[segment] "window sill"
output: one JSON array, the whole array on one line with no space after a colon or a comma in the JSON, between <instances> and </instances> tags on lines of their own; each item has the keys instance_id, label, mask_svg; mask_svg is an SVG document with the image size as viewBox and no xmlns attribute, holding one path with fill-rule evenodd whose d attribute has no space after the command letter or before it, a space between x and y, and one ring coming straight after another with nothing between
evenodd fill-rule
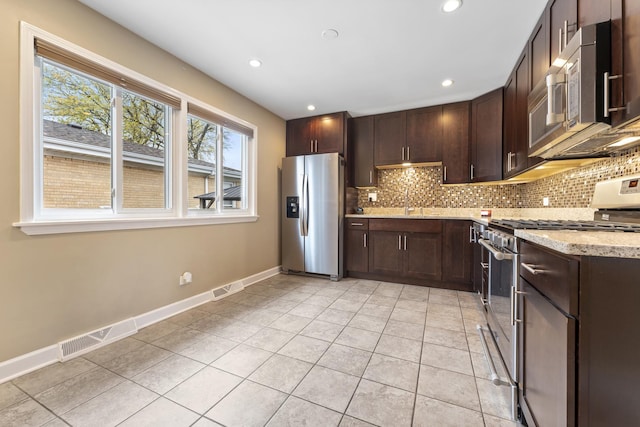
<instances>
[{"instance_id":1,"label":"window sill","mask_svg":"<svg viewBox=\"0 0 640 427\"><path fill-rule=\"evenodd\" d=\"M179 218L140 218L106 219L68 220L64 220L29 222L17 222L12 225L20 230L27 235L40 235L105 231L159 228L194 226L251 222L255 222L260 218L256 215L224 216L221 215L213 217L198 216Z\"/></svg>"}]
</instances>

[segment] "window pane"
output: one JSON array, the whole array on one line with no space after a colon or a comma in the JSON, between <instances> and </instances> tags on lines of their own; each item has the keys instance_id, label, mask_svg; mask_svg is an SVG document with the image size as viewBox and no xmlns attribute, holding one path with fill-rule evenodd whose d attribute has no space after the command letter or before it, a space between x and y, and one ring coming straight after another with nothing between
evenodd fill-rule
<instances>
[{"instance_id":1,"label":"window pane","mask_svg":"<svg viewBox=\"0 0 640 427\"><path fill-rule=\"evenodd\" d=\"M224 193L223 206L225 210L245 208L244 199L243 176L243 161L245 153L246 136L235 131L223 128L223 161L224 179L223 183Z\"/></svg>"},{"instance_id":2,"label":"window pane","mask_svg":"<svg viewBox=\"0 0 640 427\"><path fill-rule=\"evenodd\" d=\"M42 130L43 136L42 151L42 208L69 208L82 209L111 208L111 112L110 103L112 94L110 86L43 60L42 65Z\"/></svg>"},{"instance_id":3,"label":"window pane","mask_svg":"<svg viewBox=\"0 0 640 427\"><path fill-rule=\"evenodd\" d=\"M189 115L187 124L188 136L188 207L194 209L204 209L215 208L215 203L216 143L218 132L218 125L208 121Z\"/></svg>"},{"instance_id":4,"label":"window pane","mask_svg":"<svg viewBox=\"0 0 640 427\"><path fill-rule=\"evenodd\" d=\"M166 176L167 172L166 149L167 140L166 127L166 113L167 107L162 103L150 100L129 92L123 92L122 98L123 110L123 203L124 208L166 208Z\"/></svg>"}]
</instances>

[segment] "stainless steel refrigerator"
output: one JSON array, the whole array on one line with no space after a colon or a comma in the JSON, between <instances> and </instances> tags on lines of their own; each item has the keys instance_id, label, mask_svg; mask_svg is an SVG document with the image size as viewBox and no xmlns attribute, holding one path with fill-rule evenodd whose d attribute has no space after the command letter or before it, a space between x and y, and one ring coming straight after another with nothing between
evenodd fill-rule
<instances>
[{"instance_id":1,"label":"stainless steel refrigerator","mask_svg":"<svg viewBox=\"0 0 640 427\"><path fill-rule=\"evenodd\" d=\"M343 275L343 230L344 208L344 160L338 153L331 153L282 158L282 204L283 208L281 225L282 235L282 269L284 273L305 273L329 276L330 280L339 280Z\"/></svg>"}]
</instances>

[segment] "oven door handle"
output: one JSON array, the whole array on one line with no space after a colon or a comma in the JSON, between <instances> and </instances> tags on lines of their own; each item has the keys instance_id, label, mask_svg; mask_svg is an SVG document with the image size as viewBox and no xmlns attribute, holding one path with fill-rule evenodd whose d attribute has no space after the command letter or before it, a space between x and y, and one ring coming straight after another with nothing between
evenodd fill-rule
<instances>
[{"instance_id":1,"label":"oven door handle","mask_svg":"<svg viewBox=\"0 0 640 427\"><path fill-rule=\"evenodd\" d=\"M514 258L513 254L502 252L496 249L488 243L489 241L485 239L479 239L478 242L481 246L485 247L495 258L495 259L499 261L506 260L510 260Z\"/></svg>"}]
</instances>

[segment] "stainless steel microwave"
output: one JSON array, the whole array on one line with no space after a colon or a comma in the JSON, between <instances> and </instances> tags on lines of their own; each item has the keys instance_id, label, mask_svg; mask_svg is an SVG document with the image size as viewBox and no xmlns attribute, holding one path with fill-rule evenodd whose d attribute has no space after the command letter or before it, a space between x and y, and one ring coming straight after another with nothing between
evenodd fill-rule
<instances>
[{"instance_id":1,"label":"stainless steel microwave","mask_svg":"<svg viewBox=\"0 0 640 427\"><path fill-rule=\"evenodd\" d=\"M537 84L528 99L529 127L529 156L548 158L575 158L596 156L603 153L606 147L615 137L605 134L610 129L609 106L609 95L611 52L611 28L610 21L582 27L570 41L552 65L544 79Z\"/></svg>"}]
</instances>

